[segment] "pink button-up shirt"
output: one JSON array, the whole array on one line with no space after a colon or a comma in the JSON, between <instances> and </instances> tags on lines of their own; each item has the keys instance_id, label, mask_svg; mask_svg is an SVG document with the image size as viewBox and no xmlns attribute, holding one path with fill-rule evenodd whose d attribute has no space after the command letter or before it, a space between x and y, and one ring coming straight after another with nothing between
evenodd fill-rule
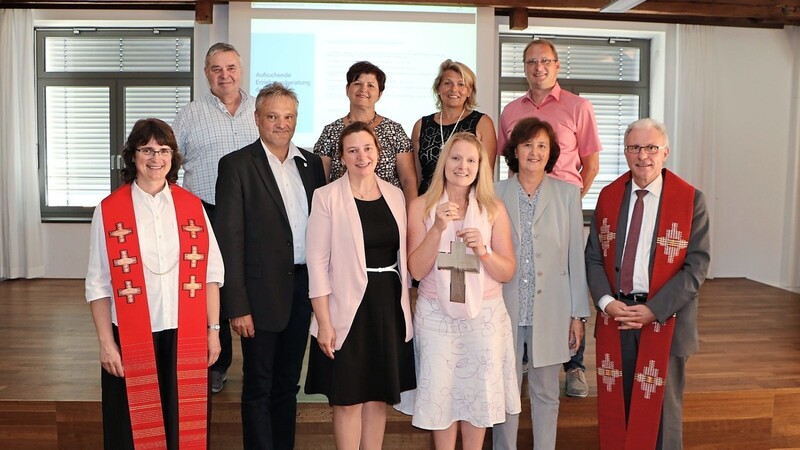
<instances>
[{"instance_id":1,"label":"pink button-up shirt","mask_svg":"<svg viewBox=\"0 0 800 450\"><path fill-rule=\"evenodd\" d=\"M533 101L529 92L508 104L502 112L499 124L498 141L498 152L502 152L517 122L525 118L534 117L547 122L553 127L557 136L561 152L551 176L569 182L582 188L584 184L580 174L581 164L580 158L602 150L596 121L592 104L588 100L564 90L556 83L548 96L538 105Z\"/></svg>"}]
</instances>

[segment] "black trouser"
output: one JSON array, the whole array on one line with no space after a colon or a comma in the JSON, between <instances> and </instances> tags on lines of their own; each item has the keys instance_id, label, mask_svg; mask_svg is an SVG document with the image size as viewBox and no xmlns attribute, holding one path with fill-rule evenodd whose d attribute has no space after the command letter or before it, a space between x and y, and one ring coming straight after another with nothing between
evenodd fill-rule
<instances>
[{"instance_id":1,"label":"black trouser","mask_svg":"<svg viewBox=\"0 0 800 450\"><path fill-rule=\"evenodd\" d=\"M241 338L243 358L243 383L241 408L242 414L244 450L290 450L294 448L297 403L296 396L300 388L299 383L304 353L308 339L311 314L311 305L308 295L308 273L304 266L296 266L294 273L294 287L292 311L286 328L278 333L257 329L253 338Z\"/></svg>"},{"instance_id":2,"label":"black trouser","mask_svg":"<svg viewBox=\"0 0 800 450\"><path fill-rule=\"evenodd\" d=\"M221 348L221 352L218 359L211 367L211 371L218 373L226 373L232 362L232 338L230 326L228 320L223 320L220 316L220 327L219 336ZM204 208L213 228L213 226L215 219L215 206L205 202L202 202Z\"/></svg>"},{"instance_id":3,"label":"black trouser","mask_svg":"<svg viewBox=\"0 0 800 450\"><path fill-rule=\"evenodd\" d=\"M172 329L153 333L153 340L162 408L168 450L177 450L179 433L178 424L177 371L177 329ZM125 378L115 377L101 368L102 406L104 445L105 450L134 450L132 429ZM211 407L209 384L209 394L207 422L207 436L210 429ZM113 330L115 342L120 345L118 326L114 325Z\"/></svg>"}]
</instances>

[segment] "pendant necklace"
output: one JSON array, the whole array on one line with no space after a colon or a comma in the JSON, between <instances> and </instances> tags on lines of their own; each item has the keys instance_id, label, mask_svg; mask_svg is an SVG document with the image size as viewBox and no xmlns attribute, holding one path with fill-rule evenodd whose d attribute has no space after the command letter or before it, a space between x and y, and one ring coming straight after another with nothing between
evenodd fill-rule
<instances>
[{"instance_id":1,"label":"pendant necklace","mask_svg":"<svg viewBox=\"0 0 800 450\"><path fill-rule=\"evenodd\" d=\"M377 118L377 112L375 112L373 118L368 122L367 123L368 126L372 126L372 125ZM353 119L352 121L349 111L348 114L346 117L349 125L353 123Z\"/></svg>"},{"instance_id":2,"label":"pendant necklace","mask_svg":"<svg viewBox=\"0 0 800 450\"><path fill-rule=\"evenodd\" d=\"M376 180L367 192L363 194L357 190L351 185L351 189L354 193L358 195L359 198L363 200L364 198L370 194L377 184Z\"/></svg>"},{"instance_id":3,"label":"pendant necklace","mask_svg":"<svg viewBox=\"0 0 800 450\"><path fill-rule=\"evenodd\" d=\"M459 123L462 118L466 108L463 106L461 112L455 124L453 129L448 136L448 141L452 137L456 130ZM442 148L445 144L443 128L443 110L440 114L440 123L439 121L440 128L441 146Z\"/></svg>"}]
</instances>

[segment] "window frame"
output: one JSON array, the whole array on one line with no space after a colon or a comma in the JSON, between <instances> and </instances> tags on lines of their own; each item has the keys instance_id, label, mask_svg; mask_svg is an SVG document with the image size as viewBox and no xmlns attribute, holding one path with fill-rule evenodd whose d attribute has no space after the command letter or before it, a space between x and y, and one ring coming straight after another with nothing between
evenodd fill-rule
<instances>
[{"instance_id":1,"label":"window frame","mask_svg":"<svg viewBox=\"0 0 800 450\"><path fill-rule=\"evenodd\" d=\"M47 206L47 155L46 90L48 86L79 87L83 86L102 87L107 86L109 90L109 163L110 181L109 192L112 192L122 184L121 170L122 166L121 151L126 137L125 110L125 91L127 87L150 86L188 86L190 91L190 100L194 98L194 30L190 27L174 27L92 28L36 27L35 32L38 158L38 177L40 192L40 205L42 222L90 222L95 206ZM105 37L109 38L153 36L164 36L189 38L190 56L189 72L168 72L164 71L150 72L111 72L107 71L75 72L46 72L45 67L45 43L47 38L56 37L75 37L84 34L88 37Z\"/></svg>"}]
</instances>

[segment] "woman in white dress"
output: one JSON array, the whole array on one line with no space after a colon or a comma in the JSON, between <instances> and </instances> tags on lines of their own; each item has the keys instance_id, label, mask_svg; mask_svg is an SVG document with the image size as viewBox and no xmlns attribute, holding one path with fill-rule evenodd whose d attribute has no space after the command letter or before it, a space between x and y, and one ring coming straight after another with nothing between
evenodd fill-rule
<instances>
[{"instance_id":1,"label":"woman in white dress","mask_svg":"<svg viewBox=\"0 0 800 450\"><path fill-rule=\"evenodd\" d=\"M415 355L417 362L417 390L402 393L403 401L398 409L413 416L412 424L420 428L432 430L436 449L454 449L459 428L464 449L482 449L486 428L504 421L506 413L515 414L520 411L519 389L516 380L511 323L503 301L501 283L509 281L516 271L509 217L502 202L495 197L487 155L480 141L471 133L461 132L453 135L442 150L430 187L424 196L416 198L409 206L408 226L409 272L420 282L414 319ZM449 265L463 266L465 261L472 268L462 272L463 281L457 276L450 276L457 271L444 268ZM449 253L462 254L456 263L446 262ZM463 300L457 300L459 290L464 293Z\"/></svg>"}]
</instances>

